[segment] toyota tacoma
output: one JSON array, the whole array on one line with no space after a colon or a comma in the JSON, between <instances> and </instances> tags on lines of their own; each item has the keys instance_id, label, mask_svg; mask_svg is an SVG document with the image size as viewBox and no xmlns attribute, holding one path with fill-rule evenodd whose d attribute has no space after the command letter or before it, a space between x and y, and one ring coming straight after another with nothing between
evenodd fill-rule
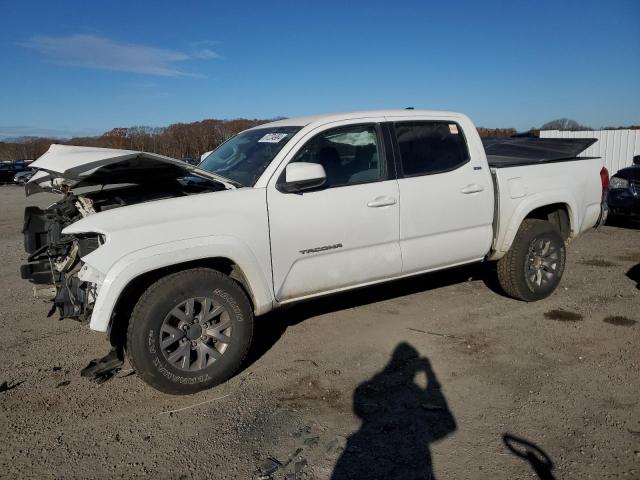
<instances>
[{"instance_id":1,"label":"toyota tacoma","mask_svg":"<svg viewBox=\"0 0 640 480\"><path fill-rule=\"evenodd\" d=\"M254 318L292 302L474 262L496 262L498 281L508 296L527 302L543 299L556 289L564 272L567 242L605 220L608 174L600 159L576 157L595 140L511 138L482 142L472 121L463 114L422 110L389 110L291 118L257 126L229 139L196 166L149 152L54 145L31 166L39 170L25 186L27 196L43 191L59 192L62 198L48 208L26 207L23 233L28 262L22 268L22 277L36 284L37 293L52 300L52 314L85 322L95 331L107 333L112 345L122 347L140 378L157 389L171 394L188 394L219 384L239 370L252 342Z\"/></svg>"}]
</instances>

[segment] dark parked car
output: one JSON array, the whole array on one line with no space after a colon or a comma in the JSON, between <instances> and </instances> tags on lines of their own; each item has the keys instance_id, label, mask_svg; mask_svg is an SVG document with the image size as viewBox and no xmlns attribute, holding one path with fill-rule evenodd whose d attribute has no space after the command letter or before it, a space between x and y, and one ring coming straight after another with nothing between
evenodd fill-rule
<instances>
[{"instance_id":1,"label":"dark parked car","mask_svg":"<svg viewBox=\"0 0 640 480\"><path fill-rule=\"evenodd\" d=\"M12 183L14 176L17 172L13 163L11 162L0 162L0 183Z\"/></svg>"},{"instance_id":2,"label":"dark parked car","mask_svg":"<svg viewBox=\"0 0 640 480\"><path fill-rule=\"evenodd\" d=\"M640 216L640 155L634 157L632 166L619 170L610 180L608 197L607 201L609 206L610 214L615 215Z\"/></svg>"},{"instance_id":3,"label":"dark parked car","mask_svg":"<svg viewBox=\"0 0 640 480\"><path fill-rule=\"evenodd\" d=\"M14 161L4 161L0 162L0 183L13 183L15 175L20 172L27 170L29 165L32 161L19 160Z\"/></svg>"}]
</instances>

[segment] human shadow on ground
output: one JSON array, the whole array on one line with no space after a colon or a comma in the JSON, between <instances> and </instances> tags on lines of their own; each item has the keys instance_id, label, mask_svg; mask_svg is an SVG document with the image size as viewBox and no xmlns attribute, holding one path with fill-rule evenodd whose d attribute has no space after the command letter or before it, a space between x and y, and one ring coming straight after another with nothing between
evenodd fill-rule
<instances>
[{"instance_id":1,"label":"human shadow on ground","mask_svg":"<svg viewBox=\"0 0 640 480\"><path fill-rule=\"evenodd\" d=\"M435 373L428 358L422 357L410 344L403 342L396 347L388 364L379 372L356 388L353 399L353 411L363 421L360 429L348 437L346 448L337 462L331 480L362 479L377 479L428 480L435 479L430 444L444 438L456 430L456 421L450 410Z\"/></svg>"},{"instance_id":2,"label":"human shadow on ground","mask_svg":"<svg viewBox=\"0 0 640 480\"><path fill-rule=\"evenodd\" d=\"M289 326L293 326L311 318L325 314L376 303L421 292L424 292L470 281L474 282L481 281L487 287L500 295L505 295L498 285L494 264L474 264L466 266L454 268L361 288L305 301L290 306L286 306L255 319L254 335L250 351L244 363L243 371L269 351L277 342Z\"/></svg>"},{"instance_id":3,"label":"human shadow on ground","mask_svg":"<svg viewBox=\"0 0 640 480\"><path fill-rule=\"evenodd\" d=\"M540 480L556 480L552 472L554 465L551 459L542 448L522 438L507 433L503 435L503 441L507 448L516 456L528 462Z\"/></svg>"},{"instance_id":4,"label":"human shadow on ground","mask_svg":"<svg viewBox=\"0 0 640 480\"><path fill-rule=\"evenodd\" d=\"M631 268L627 271L626 276L633 281L636 282L636 288L640 290L640 264L637 264Z\"/></svg>"}]
</instances>

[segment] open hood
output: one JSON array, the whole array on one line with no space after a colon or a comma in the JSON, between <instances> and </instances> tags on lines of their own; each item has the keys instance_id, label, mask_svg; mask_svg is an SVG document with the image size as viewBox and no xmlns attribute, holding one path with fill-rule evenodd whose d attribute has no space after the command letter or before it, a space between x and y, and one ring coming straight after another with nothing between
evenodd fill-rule
<instances>
[{"instance_id":1,"label":"open hood","mask_svg":"<svg viewBox=\"0 0 640 480\"><path fill-rule=\"evenodd\" d=\"M157 154L139 151L52 144L47 152L29 166L38 170L25 186L26 196L43 191L60 190L62 186L76 187L125 183L145 183L160 182L193 174L218 181L228 188L236 188L224 178L197 168L179 160Z\"/></svg>"}]
</instances>

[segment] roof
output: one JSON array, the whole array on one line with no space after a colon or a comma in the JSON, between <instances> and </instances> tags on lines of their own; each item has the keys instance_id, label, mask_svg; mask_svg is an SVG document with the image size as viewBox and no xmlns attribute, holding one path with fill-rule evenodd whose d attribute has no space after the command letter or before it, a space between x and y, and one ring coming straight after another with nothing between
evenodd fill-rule
<instances>
[{"instance_id":1,"label":"roof","mask_svg":"<svg viewBox=\"0 0 640 480\"><path fill-rule=\"evenodd\" d=\"M346 120L375 117L389 117L400 116L404 117L411 116L428 116L439 117L437 116L450 117L461 116L462 114L453 112L429 110L405 109L388 109L384 110L358 111L351 112L332 113L295 117L279 120L254 127L256 129L271 127L292 126L304 127L313 123L321 124Z\"/></svg>"}]
</instances>

